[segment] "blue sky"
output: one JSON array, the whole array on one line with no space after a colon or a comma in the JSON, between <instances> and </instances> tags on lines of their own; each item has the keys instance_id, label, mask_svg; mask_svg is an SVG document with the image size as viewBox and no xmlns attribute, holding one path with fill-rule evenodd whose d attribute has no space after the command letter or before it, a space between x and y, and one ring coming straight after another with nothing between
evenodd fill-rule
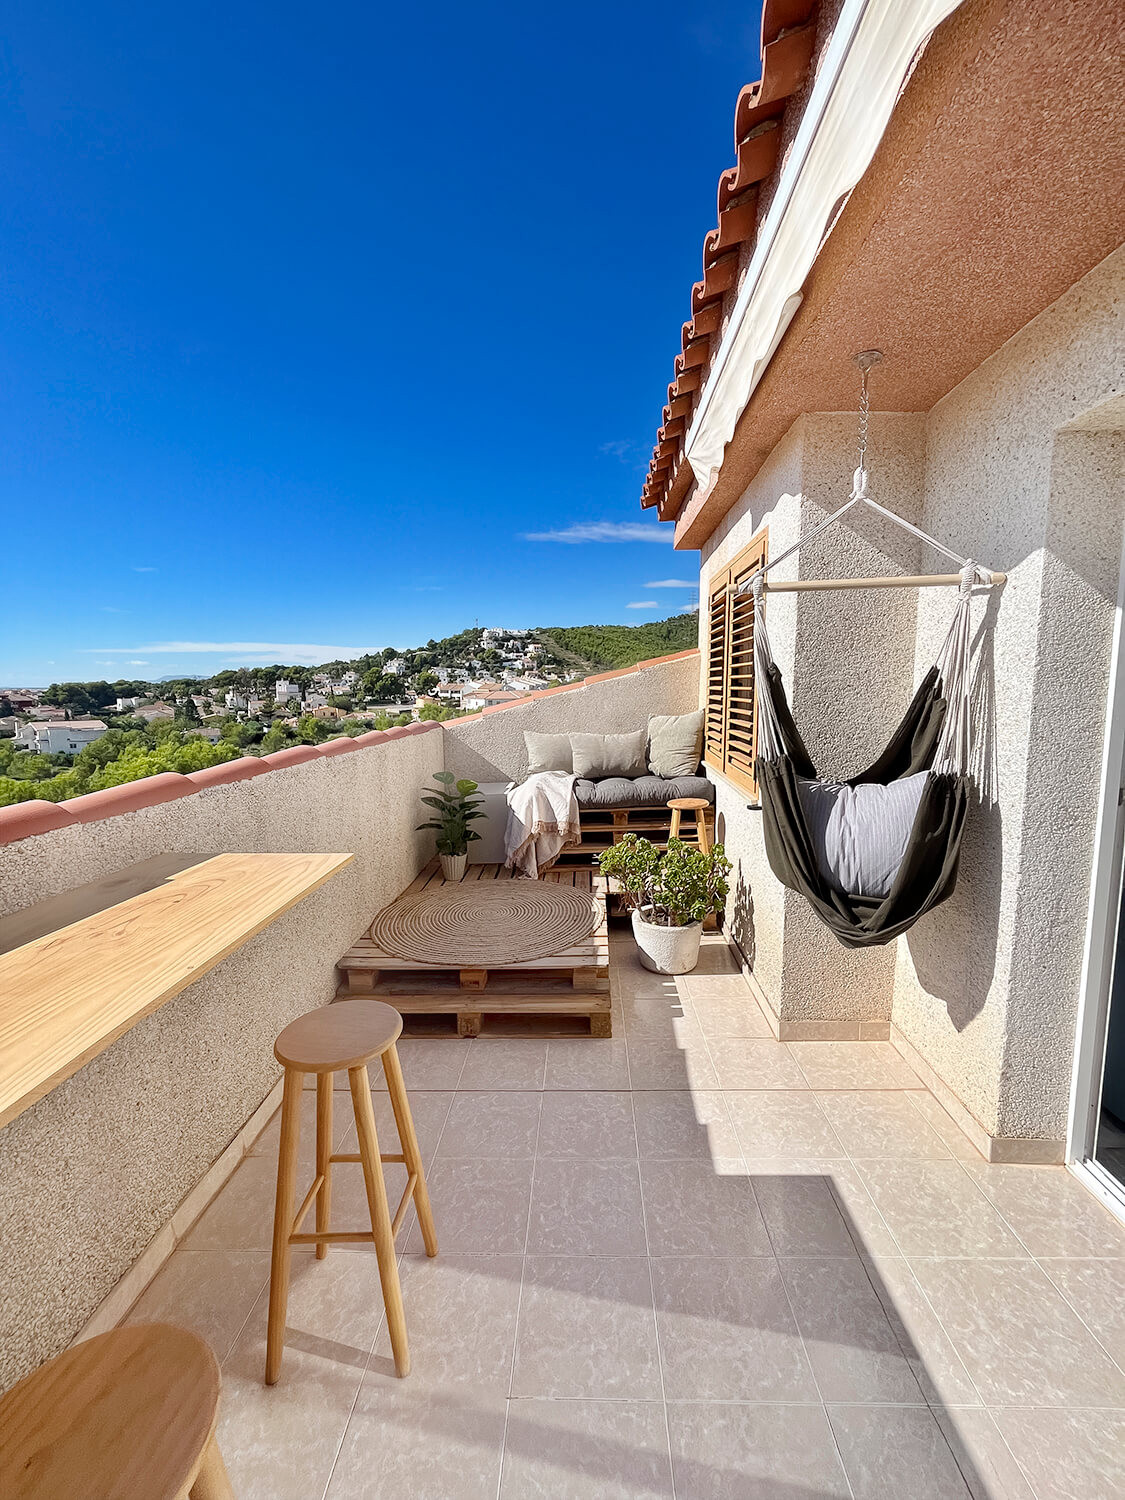
<instances>
[{"instance_id":1,"label":"blue sky","mask_svg":"<svg viewBox=\"0 0 1125 1500\"><path fill-rule=\"evenodd\" d=\"M297 661L440 636L474 623L570 624L662 618L694 602L692 582L698 554L681 554L636 504L722 168L732 160L731 124L738 87L759 74L757 4L476 5L380 6L39 4L9 10L0 60L0 473L6 582L0 685L211 670L248 661Z\"/></svg>"}]
</instances>

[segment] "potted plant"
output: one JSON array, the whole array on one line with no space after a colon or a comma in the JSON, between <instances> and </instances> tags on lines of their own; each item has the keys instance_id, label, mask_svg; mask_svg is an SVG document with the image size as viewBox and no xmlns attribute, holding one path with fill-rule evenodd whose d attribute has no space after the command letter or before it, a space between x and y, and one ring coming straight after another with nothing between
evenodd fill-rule
<instances>
[{"instance_id":1,"label":"potted plant","mask_svg":"<svg viewBox=\"0 0 1125 1500\"><path fill-rule=\"evenodd\" d=\"M697 965L703 920L723 908L728 891L727 878L732 866L718 843L707 852L672 838L663 856L650 841L628 834L598 857L601 873L618 881L622 897L632 912L632 926L642 966L662 974L688 973Z\"/></svg>"},{"instance_id":2,"label":"potted plant","mask_svg":"<svg viewBox=\"0 0 1125 1500\"><path fill-rule=\"evenodd\" d=\"M470 822L485 815L482 810L484 798L477 796L478 784L470 779L457 779L449 771L434 773L434 780L439 784L434 795L422 795L421 802L437 811L436 817L416 827L420 829L434 829L437 834L436 843L445 880L455 882L462 880L466 871L468 842L479 840L480 835L471 829Z\"/></svg>"}]
</instances>

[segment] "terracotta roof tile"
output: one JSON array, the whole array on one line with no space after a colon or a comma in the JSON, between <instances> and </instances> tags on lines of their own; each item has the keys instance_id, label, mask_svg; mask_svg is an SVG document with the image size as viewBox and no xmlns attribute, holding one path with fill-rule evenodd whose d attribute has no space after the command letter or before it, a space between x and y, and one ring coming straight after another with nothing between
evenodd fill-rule
<instances>
[{"instance_id":1,"label":"terracotta roof tile","mask_svg":"<svg viewBox=\"0 0 1125 1500\"><path fill-rule=\"evenodd\" d=\"M254 757L243 757L238 759L196 771L187 773L187 778L197 787L213 786L230 784L268 773L270 768L261 759Z\"/></svg>"},{"instance_id":2,"label":"terracotta roof tile","mask_svg":"<svg viewBox=\"0 0 1125 1500\"><path fill-rule=\"evenodd\" d=\"M11 842L58 828L74 825L77 820L59 804L35 799L0 808L0 842Z\"/></svg>"},{"instance_id":3,"label":"terracotta roof tile","mask_svg":"<svg viewBox=\"0 0 1125 1500\"><path fill-rule=\"evenodd\" d=\"M263 762L272 768L283 768L297 765L320 758L319 748L313 745L298 745L285 748L262 757Z\"/></svg>"},{"instance_id":4,"label":"terracotta roof tile","mask_svg":"<svg viewBox=\"0 0 1125 1500\"><path fill-rule=\"evenodd\" d=\"M199 788L186 775L170 772L162 773L118 786L93 792L67 800L66 811L78 822L91 822L126 812L150 807L194 793Z\"/></svg>"},{"instance_id":5,"label":"terracotta roof tile","mask_svg":"<svg viewBox=\"0 0 1125 1500\"><path fill-rule=\"evenodd\" d=\"M812 58L815 39L817 0L765 0L762 18L762 77L742 89L735 106L734 131L735 165L720 176L717 193L718 226L706 235L703 248L703 278L691 288L692 319L682 327L682 349L674 363L674 377L668 389L668 402L641 497L643 508L656 506L661 520L674 518L691 486L691 475L683 461L683 443L700 390L718 344L725 299L736 287L745 249L757 232L758 187L776 168L781 138L781 124L788 99L800 88Z\"/></svg>"},{"instance_id":6,"label":"terracotta roof tile","mask_svg":"<svg viewBox=\"0 0 1125 1500\"><path fill-rule=\"evenodd\" d=\"M330 758L353 751L358 747L358 740L344 736L329 741L317 747L319 756Z\"/></svg>"}]
</instances>

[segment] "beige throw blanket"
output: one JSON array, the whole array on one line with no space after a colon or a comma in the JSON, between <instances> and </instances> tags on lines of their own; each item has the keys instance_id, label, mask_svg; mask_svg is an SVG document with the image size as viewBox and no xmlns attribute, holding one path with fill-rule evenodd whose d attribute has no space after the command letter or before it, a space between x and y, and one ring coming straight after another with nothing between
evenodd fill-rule
<instances>
[{"instance_id":1,"label":"beige throw blanket","mask_svg":"<svg viewBox=\"0 0 1125 1500\"><path fill-rule=\"evenodd\" d=\"M555 862L566 845L578 842L580 835L579 810L574 791L575 776L568 773L551 771L531 774L524 782L509 789L507 795L508 809L506 827L506 866L534 879Z\"/></svg>"}]
</instances>

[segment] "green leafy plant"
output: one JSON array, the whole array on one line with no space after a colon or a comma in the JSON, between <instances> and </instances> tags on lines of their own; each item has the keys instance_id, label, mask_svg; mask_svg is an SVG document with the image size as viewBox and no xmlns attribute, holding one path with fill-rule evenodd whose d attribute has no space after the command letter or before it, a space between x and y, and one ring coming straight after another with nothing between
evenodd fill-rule
<instances>
[{"instance_id":1,"label":"green leafy plant","mask_svg":"<svg viewBox=\"0 0 1125 1500\"><path fill-rule=\"evenodd\" d=\"M729 888L727 878L732 867L719 843L707 852L672 838L663 856L651 842L634 834L628 834L598 857L601 874L617 880L626 905L640 913L643 919L659 926L678 927L703 920L723 908Z\"/></svg>"},{"instance_id":2,"label":"green leafy plant","mask_svg":"<svg viewBox=\"0 0 1125 1500\"><path fill-rule=\"evenodd\" d=\"M468 842L479 840L480 836L469 826L472 821L483 816L484 797L473 796L478 790L478 783L468 779L457 780L452 773L443 771L434 774L434 780L440 784L435 795L422 795L421 802L437 811L437 817L418 825L418 829L434 829L437 833L437 850L441 854L453 857L466 854Z\"/></svg>"}]
</instances>

